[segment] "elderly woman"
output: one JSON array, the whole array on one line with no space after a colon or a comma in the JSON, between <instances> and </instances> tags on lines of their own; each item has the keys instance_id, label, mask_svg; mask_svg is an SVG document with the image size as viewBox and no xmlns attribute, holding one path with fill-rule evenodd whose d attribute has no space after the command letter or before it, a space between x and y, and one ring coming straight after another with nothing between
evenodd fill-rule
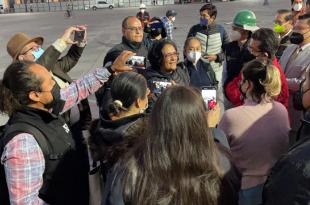
<instances>
[{"instance_id":1,"label":"elderly woman","mask_svg":"<svg viewBox=\"0 0 310 205\"><path fill-rule=\"evenodd\" d=\"M154 45L152 49L148 54L148 58L150 62L151 66L146 71L145 76L149 83L156 81L172 83L172 82L179 85L189 85L189 80L190 82L189 76L187 70L177 66L179 59L179 55L177 47L173 41L167 40L163 40Z\"/></svg>"},{"instance_id":2,"label":"elderly woman","mask_svg":"<svg viewBox=\"0 0 310 205\"><path fill-rule=\"evenodd\" d=\"M187 69L181 67L177 65L179 60L179 55L177 47L173 41L167 40L163 40L156 43L148 54L148 58L150 62L151 66L145 71L144 75L147 80L150 89L152 94L149 100L150 104L149 110L151 110L154 103L163 90L172 85L189 85L190 79Z\"/></svg>"},{"instance_id":3,"label":"elderly woman","mask_svg":"<svg viewBox=\"0 0 310 205\"><path fill-rule=\"evenodd\" d=\"M246 100L244 105L227 110L224 114L219 124L219 128L223 130L227 137L230 144L233 159L242 175L242 185L239 200L239 205L257 205L261 204L262 198L262 189L270 170L281 155L287 151L288 145L288 136L290 128L288 114L286 108L281 104L272 99L279 94L281 90L281 83L279 71L271 64L260 60L254 60L246 64L242 71L242 79L239 85L242 94Z\"/></svg>"}]
</instances>

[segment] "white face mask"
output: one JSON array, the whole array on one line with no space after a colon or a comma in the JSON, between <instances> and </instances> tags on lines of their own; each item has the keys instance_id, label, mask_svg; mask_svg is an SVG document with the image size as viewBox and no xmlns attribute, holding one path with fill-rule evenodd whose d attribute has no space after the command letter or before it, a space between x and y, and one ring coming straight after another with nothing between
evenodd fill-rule
<instances>
[{"instance_id":1,"label":"white face mask","mask_svg":"<svg viewBox=\"0 0 310 205\"><path fill-rule=\"evenodd\" d=\"M187 59L193 63L194 64L196 64L201 57L201 52L197 51L197 52L192 51L187 54Z\"/></svg>"},{"instance_id":2,"label":"white face mask","mask_svg":"<svg viewBox=\"0 0 310 205\"><path fill-rule=\"evenodd\" d=\"M174 22L176 18L174 16L173 18L172 16L171 21Z\"/></svg>"},{"instance_id":3,"label":"white face mask","mask_svg":"<svg viewBox=\"0 0 310 205\"><path fill-rule=\"evenodd\" d=\"M144 13L145 11L145 9L140 9L141 13Z\"/></svg>"},{"instance_id":4,"label":"white face mask","mask_svg":"<svg viewBox=\"0 0 310 205\"><path fill-rule=\"evenodd\" d=\"M230 39L233 41L237 41L241 39L241 35L240 32L233 30L230 32Z\"/></svg>"},{"instance_id":5,"label":"white face mask","mask_svg":"<svg viewBox=\"0 0 310 205\"><path fill-rule=\"evenodd\" d=\"M301 3L296 3L298 4L294 4L293 9L295 11L301 11L301 10L303 6L303 4Z\"/></svg>"}]
</instances>

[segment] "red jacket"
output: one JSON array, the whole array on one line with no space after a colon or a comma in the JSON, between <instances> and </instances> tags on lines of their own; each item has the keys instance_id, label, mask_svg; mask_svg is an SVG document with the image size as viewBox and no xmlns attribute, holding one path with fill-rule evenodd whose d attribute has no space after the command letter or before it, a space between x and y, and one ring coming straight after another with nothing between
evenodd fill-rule
<instances>
[{"instance_id":1,"label":"red jacket","mask_svg":"<svg viewBox=\"0 0 310 205\"><path fill-rule=\"evenodd\" d=\"M238 84L240 80L241 82L241 73L236 77L230 82L229 82L225 88L225 92L226 96L231 103L235 106L239 106L243 104L244 103L242 97L240 96L242 96L239 90L239 86ZM288 108L288 100L289 94L288 87L285 74L284 73L281 67L276 58L274 58L273 63L274 66L279 70L281 79L281 91L280 95L275 100L281 103L287 108Z\"/></svg>"}]
</instances>

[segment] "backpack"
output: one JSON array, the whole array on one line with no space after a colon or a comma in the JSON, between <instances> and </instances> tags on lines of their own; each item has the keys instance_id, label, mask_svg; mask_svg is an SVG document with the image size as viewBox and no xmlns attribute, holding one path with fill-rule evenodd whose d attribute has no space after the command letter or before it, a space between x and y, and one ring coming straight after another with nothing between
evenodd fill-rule
<instances>
[{"instance_id":1,"label":"backpack","mask_svg":"<svg viewBox=\"0 0 310 205\"><path fill-rule=\"evenodd\" d=\"M42 150L44 157L48 155L50 148L49 144L45 136L39 129L28 123L24 122L17 122L9 126L9 124L8 123L4 125L0 126L0 157L2 156L4 149L5 145L19 133L28 133L34 136L39 145ZM10 205L9 196L7 185L5 178L4 166L1 163L0 168L0 204L3 205Z\"/></svg>"}]
</instances>

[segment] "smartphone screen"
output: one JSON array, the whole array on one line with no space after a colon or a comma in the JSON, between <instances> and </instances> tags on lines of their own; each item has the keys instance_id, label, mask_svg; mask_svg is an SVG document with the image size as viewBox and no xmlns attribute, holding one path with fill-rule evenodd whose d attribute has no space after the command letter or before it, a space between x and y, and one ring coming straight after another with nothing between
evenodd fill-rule
<instances>
[{"instance_id":1,"label":"smartphone screen","mask_svg":"<svg viewBox=\"0 0 310 205\"><path fill-rule=\"evenodd\" d=\"M208 109L213 109L216 105L217 101L216 103L216 88L214 87L203 87L202 90L202 96L205 102Z\"/></svg>"},{"instance_id":2,"label":"smartphone screen","mask_svg":"<svg viewBox=\"0 0 310 205\"><path fill-rule=\"evenodd\" d=\"M151 89L153 93L157 94L161 94L163 91L164 90L168 87L172 85L171 84L170 82L160 81L152 81Z\"/></svg>"},{"instance_id":3,"label":"smartphone screen","mask_svg":"<svg viewBox=\"0 0 310 205\"><path fill-rule=\"evenodd\" d=\"M81 30L83 31L75 31L74 37L74 41L76 41L80 42L84 40L85 30Z\"/></svg>"}]
</instances>

